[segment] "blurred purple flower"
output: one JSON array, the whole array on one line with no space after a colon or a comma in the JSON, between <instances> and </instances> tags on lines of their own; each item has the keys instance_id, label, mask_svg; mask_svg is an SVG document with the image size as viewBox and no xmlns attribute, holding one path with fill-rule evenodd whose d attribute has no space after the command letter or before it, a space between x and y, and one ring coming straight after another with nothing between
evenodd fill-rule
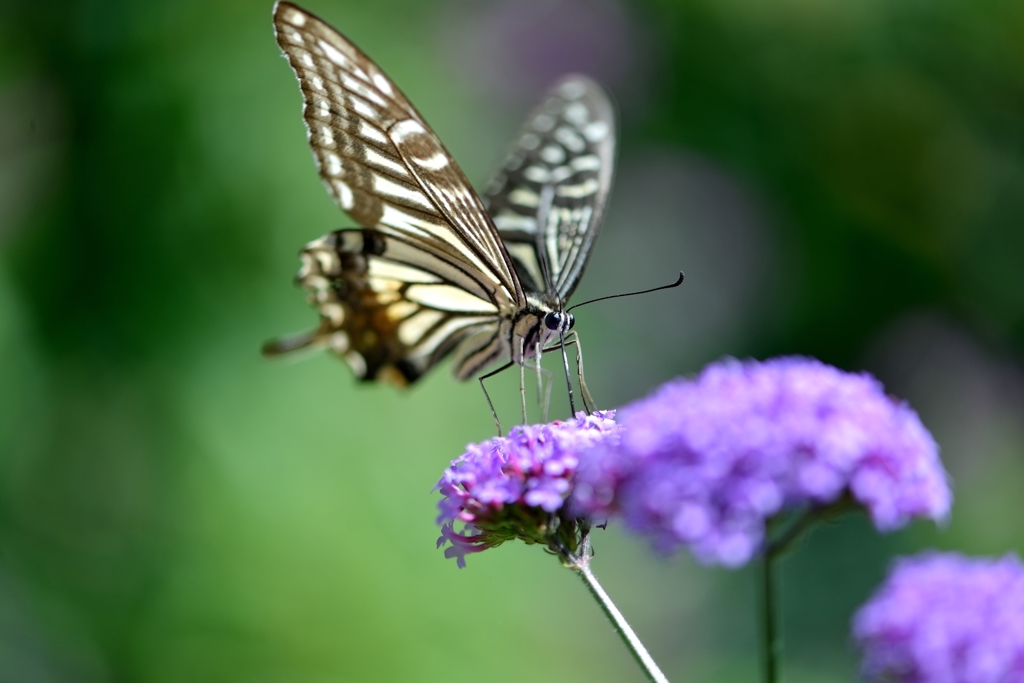
<instances>
[{"instance_id":1,"label":"blurred purple flower","mask_svg":"<svg viewBox=\"0 0 1024 683\"><path fill-rule=\"evenodd\" d=\"M630 528L649 536L663 553L686 544L701 562L737 566L749 560L763 544L766 520L787 506L826 505L848 494L866 508L880 530L895 529L916 515L937 519L947 515L952 498L934 441L910 407L886 396L880 383L866 374L849 374L810 358L787 357L763 362L727 360L710 365L694 380L676 379L619 412L624 435L618 443L598 446L584 461L574 495L582 511L598 515L621 514Z\"/></svg>"},{"instance_id":2,"label":"blurred purple flower","mask_svg":"<svg viewBox=\"0 0 1024 683\"><path fill-rule=\"evenodd\" d=\"M561 513L563 504L571 489L581 450L618 435L619 429L613 419L614 411L598 412L589 416L579 413L571 421L515 427L508 436L491 439L479 444L470 444L464 454L452 463L436 486L442 495L437 522L443 528L438 547L450 542L444 557L456 557L460 567L465 567L465 554L481 551L516 538L532 543L573 542L571 538L555 535L575 532L561 527L574 522ZM455 521L464 523L463 531L455 531Z\"/></svg>"},{"instance_id":3,"label":"blurred purple flower","mask_svg":"<svg viewBox=\"0 0 1024 683\"><path fill-rule=\"evenodd\" d=\"M1019 683L1024 681L1024 566L1016 556L1009 555L1001 559L972 559L951 553L932 553L898 561L880 590L854 615L853 634L864 653L863 672L868 679L898 683Z\"/></svg>"},{"instance_id":4,"label":"blurred purple flower","mask_svg":"<svg viewBox=\"0 0 1024 683\"><path fill-rule=\"evenodd\" d=\"M442 41L454 64L467 75L471 84L505 100L532 102L557 79L571 73L585 73L610 86L618 85L628 77L636 78L633 29L629 17L617 0L495 0L456 3L451 4L442 26Z\"/></svg>"}]
</instances>

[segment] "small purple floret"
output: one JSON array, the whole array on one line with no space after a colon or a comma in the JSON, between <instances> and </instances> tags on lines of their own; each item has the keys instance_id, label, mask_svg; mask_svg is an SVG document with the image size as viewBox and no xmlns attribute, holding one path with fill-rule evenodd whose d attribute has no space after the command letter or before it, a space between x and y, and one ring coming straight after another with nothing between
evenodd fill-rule
<instances>
[{"instance_id":1,"label":"small purple floret","mask_svg":"<svg viewBox=\"0 0 1024 683\"><path fill-rule=\"evenodd\" d=\"M580 412L571 421L516 427L505 437L497 437L479 444L470 444L464 454L452 463L436 486L442 495L437 522L443 530L437 546L452 543L445 551L445 557L456 557L460 567L465 567L465 554L484 550L516 537L531 543L545 543L560 523L556 516L571 491L581 451L603 440L617 436L619 429L613 419L614 411L600 411L588 416ZM455 531L455 521L465 524L461 531Z\"/></svg>"},{"instance_id":2,"label":"small purple floret","mask_svg":"<svg viewBox=\"0 0 1024 683\"><path fill-rule=\"evenodd\" d=\"M747 562L762 546L766 520L786 507L829 504L848 494L867 509L879 530L892 530L916 516L939 519L947 515L952 498L934 440L910 407L887 396L880 383L869 375L847 373L809 358L785 357L762 362L727 360L711 364L695 380L676 379L618 412L624 435L618 443L601 445L585 456L574 496L583 511L596 515L621 514L630 528L651 537L657 548L666 553L687 545L701 562L737 566Z\"/></svg>"},{"instance_id":3,"label":"small purple floret","mask_svg":"<svg viewBox=\"0 0 1024 683\"><path fill-rule=\"evenodd\" d=\"M877 593L856 614L853 625L854 636L863 652L863 673L870 680L897 683L1021 683L1024 679L1024 565L1014 554L998 559L973 559L950 553L933 553L898 561Z\"/></svg>"}]
</instances>

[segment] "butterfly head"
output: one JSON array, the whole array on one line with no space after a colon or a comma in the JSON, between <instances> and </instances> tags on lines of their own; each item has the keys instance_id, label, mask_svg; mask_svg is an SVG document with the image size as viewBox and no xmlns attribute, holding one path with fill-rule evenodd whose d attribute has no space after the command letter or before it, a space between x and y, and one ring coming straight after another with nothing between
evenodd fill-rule
<instances>
[{"instance_id":1,"label":"butterfly head","mask_svg":"<svg viewBox=\"0 0 1024 683\"><path fill-rule=\"evenodd\" d=\"M545 327L553 332L564 334L574 327L574 316L570 313L553 310L546 313L543 320Z\"/></svg>"}]
</instances>

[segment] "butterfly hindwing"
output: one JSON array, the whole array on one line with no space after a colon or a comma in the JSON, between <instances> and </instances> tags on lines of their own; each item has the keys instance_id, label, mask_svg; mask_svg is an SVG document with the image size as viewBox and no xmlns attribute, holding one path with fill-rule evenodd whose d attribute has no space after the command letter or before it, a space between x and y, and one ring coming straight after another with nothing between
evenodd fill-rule
<instances>
[{"instance_id":1,"label":"butterfly hindwing","mask_svg":"<svg viewBox=\"0 0 1024 683\"><path fill-rule=\"evenodd\" d=\"M584 270L601 225L611 187L615 148L615 120L613 107L603 88L584 76L568 76L555 85L542 102L529 116L508 150L505 161L484 194L484 201L503 239L526 289L546 294L549 300L565 302L573 292Z\"/></svg>"},{"instance_id":2,"label":"butterfly hindwing","mask_svg":"<svg viewBox=\"0 0 1024 683\"><path fill-rule=\"evenodd\" d=\"M460 356L477 351L479 338L496 336L501 325L495 305L470 293L442 277L447 265L373 229L338 230L307 244L301 254L303 264L297 278L306 290L309 302L320 311L321 325L309 333L272 342L263 351L274 355L305 347L326 348L346 359L358 378L365 380L385 379L401 386L414 381L469 336L475 340L460 346Z\"/></svg>"}]
</instances>

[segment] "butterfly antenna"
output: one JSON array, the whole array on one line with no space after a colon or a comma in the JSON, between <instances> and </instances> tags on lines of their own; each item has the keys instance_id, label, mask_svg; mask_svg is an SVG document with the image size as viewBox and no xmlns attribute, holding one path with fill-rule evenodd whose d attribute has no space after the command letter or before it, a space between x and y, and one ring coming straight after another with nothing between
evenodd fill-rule
<instances>
[{"instance_id":1,"label":"butterfly antenna","mask_svg":"<svg viewBox=\"0 0 1024 683\"><path fill-rule=\"evenodd\" d=\"M606 296L593 299L576 304L566 309L566 313L576 308L593 303L610 299L640 295L678 287L684 282L684 273L680 270L678 280L671 284L665 285L650 289L640 291L611 295Z\"/></svg>"}]
</instances>

